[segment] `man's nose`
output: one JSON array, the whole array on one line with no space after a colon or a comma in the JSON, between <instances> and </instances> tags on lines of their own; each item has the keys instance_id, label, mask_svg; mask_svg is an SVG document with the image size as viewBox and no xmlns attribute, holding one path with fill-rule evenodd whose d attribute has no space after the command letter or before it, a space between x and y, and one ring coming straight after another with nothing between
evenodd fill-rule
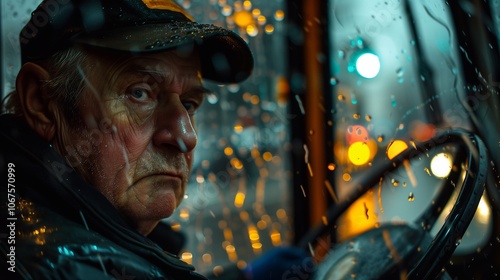
<instances>
[{"instance_id":1,"label":"man's nose","mask_svg":"<svg viewBox=\"0 0 500 280\"><path fill-rule=\"evenodd\" d=\"M197 135L194 124L192 121L191 117L178 97L171 98L160 106L156 122L156 130L153 137L153 144L161 148L174 147L181 152L186 153L192 151L195 147L197 143Z\"/></svg>"}]
</instances>

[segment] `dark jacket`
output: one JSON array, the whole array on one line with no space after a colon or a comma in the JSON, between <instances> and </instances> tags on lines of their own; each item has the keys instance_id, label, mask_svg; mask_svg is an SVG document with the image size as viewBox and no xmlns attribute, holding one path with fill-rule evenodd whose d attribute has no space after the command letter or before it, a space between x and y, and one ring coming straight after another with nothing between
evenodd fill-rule
<instances>
[{"instance_id":1,"label":"dark jacket","mask_svg":"<svg viewBox=\"0 0 500 280\"><path fill-rule=\"evenodd\" d=\"M11 115L2 115L0 119L0 176L3 188L0 192L1 202L2 222L7 224L0 229L0 249L1 275L7 275L1 279L175 279L206 279L194 272L194 268L180 260L177 256L166 252L154 242L140 234L129 226L107 199L79 176L50 145L31 130L24 121ZM15 273L8 271L14 269Z\"/></svg>"}]
</instances>

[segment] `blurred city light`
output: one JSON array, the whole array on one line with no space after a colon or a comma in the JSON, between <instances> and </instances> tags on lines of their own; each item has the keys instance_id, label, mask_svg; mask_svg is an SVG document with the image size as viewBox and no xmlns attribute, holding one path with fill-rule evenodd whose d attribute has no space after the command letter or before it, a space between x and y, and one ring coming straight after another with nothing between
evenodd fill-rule
<instances>
[{"instance_id":1,"label":"blurred city light","mask_svg":"<svg viewBox=\"0 0 500 280\"><path fill-rule=\"evenodd\" d=\"M432 174L437 177L440 178L446 178L450 173L452 169L452 156L447 153L439 153L432 158L430 165Z\"/></svg>"},{"instance_id":2,"label":"blurred city light","mask_svg":"<svg viewBox=\"0 0 500 280\"><path fill-rule=\"evenodd\" d=\"M387 152L387 157L391 160L402 152L408 148L408 144L405 142L401 140L394 140L388 145Z\"/></svg>"},{"instance_id":3,"label":"blurred city light","mask_svg":"<svg viewBox=\"0 0 500 280\"><path fill-rule=\"evenodd\" d=\"M363 77L369 79L376 77L379 73L381 68L380 61L378 56L372 53L367 52L362 54L357 57L355 64L357 73Z\"/></svg>"}]
</instances>

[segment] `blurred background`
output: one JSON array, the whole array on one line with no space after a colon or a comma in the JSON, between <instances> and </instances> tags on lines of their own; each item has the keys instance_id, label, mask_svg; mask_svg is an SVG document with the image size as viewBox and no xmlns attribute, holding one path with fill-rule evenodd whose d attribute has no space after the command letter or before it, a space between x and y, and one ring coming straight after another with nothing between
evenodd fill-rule
<instances>
[{"instance_id":1,"label":"blurred background","mask_svg":"<svg viewBox=\"0 0 500 280\"><path fill-rule=\"evenodd\" d=\"M248 42L255 56L254 74L240 85L218 85L207 81L206 86L214 90L197 114L199 138L191 180L184 200L174 215L165 221L187 236L187 244L181 255L182 259L194 265L202 273L217 272L232 264L242 267L274 247L297 244L312 226L324 223L326 210L346 197L353 191L345 186L378 163L389 160L417 143L431 139L439 129L462 128L480 135L490 151L491 165L500 165L499 55L500 1L416 1L388 0L271 1L199 0L177 0L198 21L224 26L238 33ZM456 148L447 144L428 151L380 179L380 183L355 202L332 227L335 233L325 245L343 241L388 222L413 222L430 204L454 167ZM500 276L500 225L498 215L498 172L492 168L493 180L489 182L470 226L446 268L450 275L462 279L493 279ZM2 96L11 91L20 65L18 41L19 31L39 1L31 0L11 1L1 0ZM454 202L452 197L432 231L437 232ZM457 193L459 187L448 191Z\"/></svg>"}]
</instances>

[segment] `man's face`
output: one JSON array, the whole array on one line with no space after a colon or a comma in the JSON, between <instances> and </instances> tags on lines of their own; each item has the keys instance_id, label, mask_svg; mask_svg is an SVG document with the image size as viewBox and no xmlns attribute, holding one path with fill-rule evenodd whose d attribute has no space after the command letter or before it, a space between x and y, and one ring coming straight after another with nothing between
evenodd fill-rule
<instances>
[{"instance_id":1,"label":"man's face","mask_svg":"<svg viewBox=\"0 0 500 280\"><path fill-rule=\"evenodd\" d=\"M193 151L197 142L193 116L195 111L201 104L206 91L202 86L198 59L197 55L181 56L172 51L163 53L124 58L109 57L91 53L88 66L84 67L86 87L79 104L78 118L80 123L63 126L58 135L58 144L63 154L83 177L101 192L139 232L147 235L161 219L170 216L183 198L191 168Z\"/></svg>"}]
</instances>

